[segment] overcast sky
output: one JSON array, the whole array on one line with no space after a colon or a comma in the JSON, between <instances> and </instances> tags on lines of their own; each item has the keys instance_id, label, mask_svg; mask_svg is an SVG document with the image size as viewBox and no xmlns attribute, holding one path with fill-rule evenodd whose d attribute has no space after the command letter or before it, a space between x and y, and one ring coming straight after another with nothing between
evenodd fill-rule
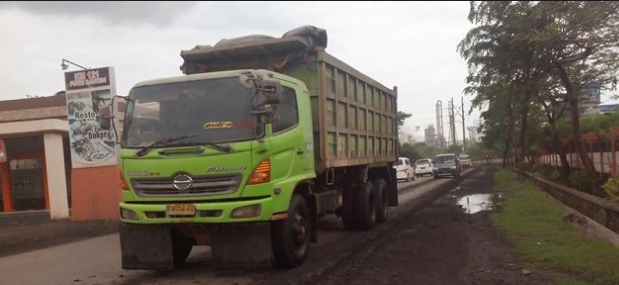
<instances>
[{"instance_id":1,"label":"overcast sky","mask_svg":"<svg viewBox=\"0 0 619 285\"><path fill-rule=\"evenodd\" d=\"M64 89L64 72L60 65L63 58L89 68L111 66L115 68L118 95L126 95L135 83L146 79L182 75L179 66L183 63L179 51L193 48L196 44L211 45L222 39L257 34L279 37L290 30L307 24L326 29L329 38L326 51L388 87L398 86L398 109L413 116L406 121L403 131L414 136L417 141L423 140L423 129L436 124L436 104L440 100L443 107L444 133L448 136L448 102L453 99L459 113L467 72L466 63L457 51L457 46L473 25L467 20L469 2L190 2L23 2L3 1L0 5L0 101L25 98L30 96L48 96ZM466 127L478 124L478 112L471 115L465 112ZM462 137L462 120L459 115L456 121L457 136ZM470 107L470 96L464 98L465 111ZM79 67L71 66L67 71L77 71Z\"/></svg>"}]
</instances>

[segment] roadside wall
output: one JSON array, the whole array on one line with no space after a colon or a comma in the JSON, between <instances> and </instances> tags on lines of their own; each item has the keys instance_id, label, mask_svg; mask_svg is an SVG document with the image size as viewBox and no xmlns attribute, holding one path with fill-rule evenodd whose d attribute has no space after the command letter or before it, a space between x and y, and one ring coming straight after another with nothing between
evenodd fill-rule
<instances>
[{"instance_id":1,"label":"roadside wall","mask_svg":"<svg viewBox=\"0 0 619 285\"><path fill-rule=\"evenodd\" d=\"M539 187L564 204L604 226L619 235L619 204L564 186L534 175L525 171L524 175L532 181Z\"/></svg>"}]
</instances>

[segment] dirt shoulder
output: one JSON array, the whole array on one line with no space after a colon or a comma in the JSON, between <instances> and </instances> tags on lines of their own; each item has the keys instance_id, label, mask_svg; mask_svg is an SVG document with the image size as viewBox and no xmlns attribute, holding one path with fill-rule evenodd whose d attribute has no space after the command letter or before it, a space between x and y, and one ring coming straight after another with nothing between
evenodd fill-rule
<instances>
[{"instance_id":1,"label":"dirt shoulder","mask_svg":"<svg viewBox=\"0 0 619 285\"><path fill-rule=\"evenodd\" d=\"M0 257L12 255L72 242L114 233L118 231L119 221L106 220L75 222L69 219L61 219L63 220L45 221L31 221L20 223L16 223L4 224L0 226Z\"/></svg>"}]
</instances>

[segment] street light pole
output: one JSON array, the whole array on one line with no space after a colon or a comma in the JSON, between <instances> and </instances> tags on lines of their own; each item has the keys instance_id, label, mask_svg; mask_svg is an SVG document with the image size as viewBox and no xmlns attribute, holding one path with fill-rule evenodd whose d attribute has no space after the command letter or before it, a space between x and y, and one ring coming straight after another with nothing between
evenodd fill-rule
<instances>
[{"instance_id":1,"label":"street light pole","mask_svg":"<svg viewBox=\"0 0 619 285\"><path fill-rule=\"evenodd\" d=\"M63 71L64 70L68 69L68 67L67 63L69 63L73 65L81 68L85 70L89 69L85 67L76 63L66 59L62 59L61 67Z\"/></svg>"}]
</instances>

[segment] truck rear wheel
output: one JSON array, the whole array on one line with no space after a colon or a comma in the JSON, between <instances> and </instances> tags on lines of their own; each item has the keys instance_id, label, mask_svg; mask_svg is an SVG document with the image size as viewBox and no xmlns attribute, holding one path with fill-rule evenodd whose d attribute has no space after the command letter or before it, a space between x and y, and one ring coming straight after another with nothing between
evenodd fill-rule
<instances>
[{"instance_id":1,"label":"truck rear wheel","mask_svg":"<svg viewBox=\"0 0 619 285\"><path fill-rule=\"evenodd\" d=\"M376 220L376 199L374 187L373 183L371 181L367 181L366 183L359 186L360 189L355 189L354 202L354 210L355 214L356 228L360 230L368 230L374 227Z\"/></svg>"},{"instance_id":2,"label":"truck rear wheel","mask_svg":"<svg viewBox=\"0 0 619 285\"><path fill-rule=\"evenodd\" d=\"M292 198L288 212L288 217L283 220L274 221L272 225L272 243L273 251L277 265L284 268L292 268L301 265L307 257L307 252L310 240L310 218L308 206L304 198L298 194L294 194Z\"/></svg>"},{"instance_id":3,"label":"truck rear wheel","mask_svg":"<svg viewBox=\"0 0 619 285\"><path fill-rule=\"evenodd\" d=\"M384 179L380 178L373 181L375 193L376 201L376 223L384 223L387 219L389 211L389 197L388 192L387 185Z\"/></svg>"},{"instance_id":4,"label":"truck rear wheel","mask_svg":"<svg viewBox=\"0 0 619 285\"><path fill-rule=\"evenodd\" d=\"M342 222L346 230L353 230L356 228L355 217L354 207L355 199L354 200L355 194L355 187L348 187L343 190L342 196L341 216Z\"/></svg>"}]
</instances>

